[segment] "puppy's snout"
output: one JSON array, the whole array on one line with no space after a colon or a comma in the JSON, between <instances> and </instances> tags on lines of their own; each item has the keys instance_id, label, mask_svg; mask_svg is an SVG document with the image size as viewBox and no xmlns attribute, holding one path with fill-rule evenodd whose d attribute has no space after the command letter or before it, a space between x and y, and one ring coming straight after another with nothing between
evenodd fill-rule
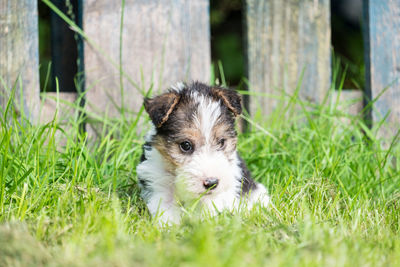
<instances>
[{"instance_id":1,"label":"puppy's snout","mask_svg":"<svg viewBox=\"0 0 400 267\"><path fill-rule=\"evenodd\" d=\"M219 182L220 181L216 178L207 178L203 183L204 187L207 189L208 189L212 190L216 188Z\"/></svg>"}]
</instances>

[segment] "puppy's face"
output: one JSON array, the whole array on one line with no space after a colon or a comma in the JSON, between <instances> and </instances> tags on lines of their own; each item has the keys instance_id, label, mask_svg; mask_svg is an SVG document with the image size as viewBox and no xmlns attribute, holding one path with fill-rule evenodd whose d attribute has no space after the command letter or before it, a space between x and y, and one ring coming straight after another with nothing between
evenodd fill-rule
<instances>
[{"instance_id":1,"label":"puppy's face","mask_svg":"<svg viewBox=\"0 0 400 267\"><path fill-rule=\"evenodd\" d=\"M183 86L178 90L173 90L152 99L145 99L145 107L156 127L156 133L152 140L152 146L156 148L165 159L167 171L175 176L178 191L182 190L197 196L204 194L215 194L229 190L237 184L237 169L231 166L236 166L236 144L237 140L235 128L235 116L241 113L241 98L235 91L208 86L199 83L195 83L190 86Z\"/></svg>"}]
</instances>

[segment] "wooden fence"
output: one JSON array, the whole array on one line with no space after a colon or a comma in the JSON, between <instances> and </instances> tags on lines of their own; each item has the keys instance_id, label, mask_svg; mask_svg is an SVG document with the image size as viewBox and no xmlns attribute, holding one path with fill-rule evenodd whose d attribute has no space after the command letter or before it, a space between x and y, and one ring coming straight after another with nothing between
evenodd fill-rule
<instances>
[{"instance_id":1,"label":"wooden fence","mask_svg":"<svg viewBox=\"0 0 400 267\"><path fill-rule=\"evenodd\" d=\"M138 110L141 105L143 91L153 85L153 91L161 90L178 81L198 80L209 82L211 60L210 45L209 0L157 0L114 1L106 0L77 0L81 8L81 22L83 29L84 48L80 52L84 61L80 65L85 77L85 100L89 111L101 112L108 109L111 116L117 116L118 112L110 98L118 105L125 106ZM294 94L300 75L304 72L299 93L302 98L319 104L331 89L331 55L330 0L245 0L245 28L247 73L250 92L274 95L284 90L288 94ZM382 133L390 137L396 133L400 124L400 0L364 0L364 21L366 80L365 96L359 91L343 91L341 99L351 98L366 99L364 105L386 90L374 104L371 121L376 122L387 116L388 125ZM25 108L32 120L37 120L40 97L38 70L38 19L37 0L0 0L0 75L2 79L0 102L3 106L8 93L4 88L11 88L19 76ZM267 116L276 108L277 102L274 98L250 97L250 111L260 108ZM77 96L73 93L63 93L62 97L73 101ZM51 114L52 107L49 103L47 113ZM57 51L62 54L63 47L59 47ZM82 34L79 28L75 27L75 31ZM363 107L360 103L356 111Z\"/></svg>"}]
</instances>

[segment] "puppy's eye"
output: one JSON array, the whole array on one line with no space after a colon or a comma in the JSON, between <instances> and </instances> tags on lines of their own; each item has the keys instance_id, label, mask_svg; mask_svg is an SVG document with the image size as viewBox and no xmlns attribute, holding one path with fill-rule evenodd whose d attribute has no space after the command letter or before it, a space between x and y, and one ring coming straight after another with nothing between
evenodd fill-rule
<instances>
[{"instance_id":1,"label":"puppy's eye","mask_svg":"<svg viewBox=\"0 0 400 267\"><path fill-rule=\"evenodd\" d=\"M219 140L218 143L219 148L222 149L225 147L226 139L223 139L223 138Z\"/></svg>"},{"instance_id":2,"label":"puppy's eye","mask_svg":"<svg viewBox=\"0 0 400 267\"><path fill-rule=\"evenodd\" d=\"M180 148L182 151L188 153L186 152L191 152L193 149L193 147L190 141L185 141L181 143L180 144Z\"/></svg>"}]
</instances>

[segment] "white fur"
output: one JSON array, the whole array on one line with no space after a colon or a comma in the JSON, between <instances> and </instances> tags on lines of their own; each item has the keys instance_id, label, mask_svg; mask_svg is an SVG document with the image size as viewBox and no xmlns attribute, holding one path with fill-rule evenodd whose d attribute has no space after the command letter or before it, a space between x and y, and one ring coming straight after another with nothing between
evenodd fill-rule
<instances>
[{"instance_id":1,"label":"white fur","mask_svg":"<svg viewBox=\"0 0 400 267\"><path fill-rule=\"evenodd\" d=\"M186 203L193 204L196 199L200 198L200 204L204 214L209 215L214 215L224 210L232 211L238 209L241 201L238 195L241 186L239 180L241 171L237 164L232 165L220 155L209 155L202 153L194 157L193 161L181 169L177 169L178 176L176 178L166 171L165 161L161 155L156 149L152 148L151 150L145 151L146 160L137 166L137 172L140 178L149 182L152 190L151 194L143 195L152 216L159 219L160 224L179 223L181 215L181 208L178 203ZM251 192L245 202L245 207L250 209L257 203L264 207L268 206L270 199L264 186L257 183L257 189ZM211 194L207 194L202 186L202 180L198 177L220 177L220 184L213 190Z\"/></svg>"},{"instance_id":2,"label":"white fur","mask_svg":"<svg viewBox=\"0 0 400 267\"><path fill-rule=\"evenodd\" d=\"M174 85L171 86L171 89L178 93L185 88L185 84L184 83L180 81L181 82L178 82Z\"/></svg>"},{"instance_id":3,"label":"white fur","mask_svg":"<svg viewBox=\"0 0 400 267\"><path fill-rule=\"evenodd\" d=\"M250 192L248 202L247 204L249 209L251 209L254 205L259 203L261 206L266 207L268 206L270 202L270 198L266 189L265 186L259 183L257 183L257 187L255 191Z\"/></svg>"},{"instance_id":4,"label":"white fur","mask_svg":"<svg viewBox=\"0 0 400 267\"><path fill-rule=\"evenodd\" d=\"M199 128L204 136L207 144L209 143L211 136L212 130L221 114L220 103L215 101L210 100L202 95L197 94L193 94L194 98L199 105L198 113L195 116L194 120L195 126Z\"/></svg>"},{"instance_id":5,"label":"white fur","mask_svg":"<svg viewBox=\"0 0 400 267\"><path fill-rule=\"evenodd\" d=\"M211 152L207 147L203 147L198 152L194 154L189 162L176 170L177 174L177 179L176 183L179 189L176 193L177 197L183 199L197 198L201 196L201 203L211 207L213 201L214 204L220 211L225 208L231 208L232 203L231 199L235 198L240 189L240 181L241 169L236 165L232 166L222 152ZM213 178L215 177L219 179L219 183L217 187L211 191L207 192L203 185L203 181L207 178ZM226 198L226 194L233 197Z\"/></svg>"},{"instance_id":6,"label":"white fur","mask_svg":"<svg viewBox=\"0 0 400 267\"><path fill-rule=\"evenodd\" d=\"M145 137L145 141L148 142L150 142L155 134L156 134L156 130L154 126L155 125L151 125L151 126L150 130L147 133Z\"/></svg>"},{"instance_id":7,"label":"white fur","mask_svg":"<svg viewBox=\"0 0 400 267\"><path fill-rule=\"evenodd\" d=\"M151 192L142 189L142 196L146 202L150 212L153 217L159 217L161 222L178 222L180 217L179 211L174 196L174 177L166 171L165 161L159 152L156 149L152 148L149 150L145 151L146 160L137 166L137 172L139 177L147 182L151 188Z\"/></svg>"}]
</instances>

